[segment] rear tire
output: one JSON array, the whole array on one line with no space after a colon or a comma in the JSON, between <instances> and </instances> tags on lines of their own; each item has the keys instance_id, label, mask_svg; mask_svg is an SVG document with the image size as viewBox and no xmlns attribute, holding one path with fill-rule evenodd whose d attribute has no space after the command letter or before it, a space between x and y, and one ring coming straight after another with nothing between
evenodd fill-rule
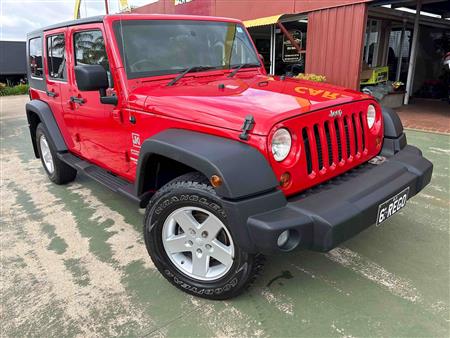
<instances>
[{"instance_id":1,"label":"rear tire","mask_svg":"<svg viewBox=\"0 0 450 338\"><path fill-rule=\"evenodd\" d=\"M57 157L55 148L44 125L41 123L39 123L36 129L36 142L40 158L45 171L50 180L56 184L60 185L68 183L73 181L77 175L77 171L62 161Z\"/></svg>"},{"instance_id":2,"label":"rear tire","mask_svg":"<svg viewBox=\"0 0 450 338\"><path fill-rule=\"evenodd\" d=\"M228 225L227 217L213 188L205 177L198 173L188 173L168 183L155 193L147 207L144 222L144 236L147 249L155 265L163 276L175 286L181 290L193 295L209 299L220 300L235 297L253 282L262 267L262 256L247 253L238 247L232 232Z\"/></svg>"}]
</instances>

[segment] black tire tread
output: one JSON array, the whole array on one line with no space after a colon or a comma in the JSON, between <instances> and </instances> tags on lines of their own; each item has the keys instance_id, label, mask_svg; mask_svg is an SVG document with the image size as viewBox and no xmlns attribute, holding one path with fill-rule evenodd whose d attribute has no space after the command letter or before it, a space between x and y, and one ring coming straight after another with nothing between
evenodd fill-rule
<instances>
[{"instance_id":1,"label":"black tire tread","mask_svg":"<svg viewBox=\"0 0 450 338\"><path fill-rule=\"evenodd\" d=\"M52 182L58 185L63 185L72 182L75 178L77 174L76 170L65 163L58 158L53 144L52 143L47 131L45 127L42 123L39 123L36 128L36 140L39 152L42 162L45 171ZM40 134L46 135L45 136L49 145L50 149L52 155L55 168L53 175L50 175L47 171L43 162L42 157L39 141Z\"/></svg>"},{"instance_id":2,"label":"black tire tread","mask_svg":"<svg viewBox=\"0 0 450 338\"><path fill-rule=\"evenodd\" d=\"M144 232L145 234L147 221L151 215L151 211L154 204L165 194L175 189L183 189L188 188L197 190L201 190L210 194L217 195L214 189L210 184L208 179L202 174L198 172L190 172L174 179L159 189L152 197L146 208L144 220ZM231 298L237 296L251 287L251 286L261 274L263 270L265 262L265 257L261 254L253 255L253 264L247 280L241 288L233 290L233 292L224 297L216 296L214 299L218 300Z\"/></svg>"}]
</instances>

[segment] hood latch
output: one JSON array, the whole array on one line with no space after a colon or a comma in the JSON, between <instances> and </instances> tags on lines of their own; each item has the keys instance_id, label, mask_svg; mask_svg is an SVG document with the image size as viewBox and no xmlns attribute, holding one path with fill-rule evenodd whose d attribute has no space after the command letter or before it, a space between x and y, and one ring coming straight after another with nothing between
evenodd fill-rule
<instances>
[{"instance_id":1,"label":"hood latch","mask_svg":"<svg viewBox=\"0 0 450 338\"><path fill-rule=\"evenodd\" d=\"M248 140L249 137L248 132L252 130L255 124L255 121L253 116L251 115L247 115L245 119L241 131L242 129L242 133L238 137L242 140Z\"/></svg>"}]
</instances>

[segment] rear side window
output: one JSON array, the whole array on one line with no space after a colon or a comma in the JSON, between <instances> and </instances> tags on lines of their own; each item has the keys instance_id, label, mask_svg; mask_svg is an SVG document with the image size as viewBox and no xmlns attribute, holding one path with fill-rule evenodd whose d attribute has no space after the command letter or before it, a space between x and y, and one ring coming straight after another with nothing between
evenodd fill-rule
<instances>
[{"instance_id":1,"label":"rear side window","mask_svg":"<svg viewBox=\"0 0 450 338\"><path fill-rule=\"evenodd\" d=\"M47 58L48 74L52 79L66 80L66 71L65 48L65 39L64 34L60 34L47 37Z\"/></svg>"},{"instance_id":2,"label":"rear side window","mask_svg":"<svg viewBox=\"0 0 450 338\"><path fill-rule=\"evenodd\" d=\"M33 77L42 78L43 74L43 70L42 49L42 38L38 37L40 38L34 38L29 40L29 60L31 76Z\"/></svg>"}]
</instances>

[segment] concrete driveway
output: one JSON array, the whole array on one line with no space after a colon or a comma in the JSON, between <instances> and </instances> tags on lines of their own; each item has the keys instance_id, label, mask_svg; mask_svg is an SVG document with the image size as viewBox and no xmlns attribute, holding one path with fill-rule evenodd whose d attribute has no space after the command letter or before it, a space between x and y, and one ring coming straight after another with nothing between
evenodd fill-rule
<instances>
[{"instance_id":1,"label":"concrete driveway","mask_svg":"<svg viewBox=\"0 0 450 338\"><path fill-rule=\"evenodd\" d=\"M436 166L432 183L420 195L413 198L399 214L379 227L372 227L333 251L323 254L302 251L268 258L265 271L250 290L232 301L212 302L188 296L173 287L160 276L147 255L142 238L142 213L130 202L81 175L73 183L66 186L57 186L49 182L39 160L34 158L24 110L26 97L0 98L1 120L1 335L6 337L21 336L55 337L76 336L161 336L276 337L287 336L346 337L369 336L448 337L450 333L449 302L449 196L450 136L407 131L409 143L419 145Z\"/></svg>"}]
</instances>

